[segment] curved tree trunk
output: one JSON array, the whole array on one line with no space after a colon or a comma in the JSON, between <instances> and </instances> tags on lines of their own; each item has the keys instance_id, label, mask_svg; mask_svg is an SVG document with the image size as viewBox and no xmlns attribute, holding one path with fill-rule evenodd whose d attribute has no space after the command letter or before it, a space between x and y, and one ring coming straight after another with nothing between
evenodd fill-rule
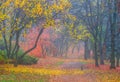
<instances>
[{"instance_id":1,"label":"curved tree trunk","mask_svg":"<svg viewBox=\"0 0 120 82\"><path fill-rule=\"evenodd\" d=\"M20 58L22 58L28 53L35 49L37 47L37 43L38 43L40 37L44 30L44 28L41 28L37 37L35 42L34 46L25 52L24 52Z\"/></svg>"}]
</instances>

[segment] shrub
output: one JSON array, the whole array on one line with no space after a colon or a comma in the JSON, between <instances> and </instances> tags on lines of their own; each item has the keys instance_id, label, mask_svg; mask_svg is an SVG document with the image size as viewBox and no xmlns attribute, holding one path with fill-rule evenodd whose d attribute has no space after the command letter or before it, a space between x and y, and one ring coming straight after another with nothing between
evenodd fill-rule
<instances>
[{"instance_id":1,"label":"shrub","mask_svg":"<svg viewBox=\"0 0 120 82\"><path fill-rule=\"evenodd\" d=\"M18 59L17 62L17 64L28 65L36 64L38 60L38 59L29 55L25 55L22 59ZM11 59L7 59L6 52L5 50L0 50L0 64L10 63L11 64L15 64L16 61L15 56L15 54ZM20 56L23 52L23 50L21 50L18 52L18 56Z\"/></svg>"},{"instance_id":2,"label":"shrub","mask_svg":"<svg viewBox=\"0 0 120 82\"><path fill-rule=\"evenodd\" d=\"M5 60L0 54L0 64L5 64Z\"/></svg>"},{"instance_id":3,"label":"shrub","mask_svg":"<svg viewBox=\"0 0 120 82\"><path fill-rule=\"evenodd\" d=\"M6 59L7 59L6 52L5 50L0 50L0 55Z\"/></svg>"},{"instance_id":4,"label":"shrub","mask_svg":"<svg viewBox=\"0 0 120 82\"><path fill-rule=\"evenodd\" d=\"M6 58L5 54L3 50L0 50L0 64L5 64L6 62Z\"/></svg>"},{"instance_id":5,"label":"shrub","mask_svg":"<svg viewBox=\"0 0 120 82\"><path fill-rule=\"evenodd\" d=\"M1 39L0 41L0 50L5 50L5 46L3 41Z\"/></svg>"},{"instance_id":6,"label":"shrub","mask_svg":"<svg viewBox=\"0 0 120 82\"><path fill-rule=\"evenodd\" d=\"M25 55L23 58L18 60L18 64L26 65L30 65L35 64L37 63L38 59L29 55ZM23 50L21 50L18 52L18 56L21 56L19 55L23 54Z\"/></svg>"},{"instance_id":7,"label":"shrub","mask_svg":"<svg viewBox=\"0 0 120 82\"><path fill-rule=\"evenodd\" d=\"M0 64L5 64L6 62L6 60L2 54L0 54Z\"/></svg>"},{"instance_id":8,"label":"shrub","mask_svg":"<svg viewBox=\"0 0 120 82\"><path fill-rule=\"evenodd\" d=\"M29 65L36 64L38 60L37 58L27 55L22 58L23 59L18 60L18 64L27 65Z\"/></svg>"}]
</instances>

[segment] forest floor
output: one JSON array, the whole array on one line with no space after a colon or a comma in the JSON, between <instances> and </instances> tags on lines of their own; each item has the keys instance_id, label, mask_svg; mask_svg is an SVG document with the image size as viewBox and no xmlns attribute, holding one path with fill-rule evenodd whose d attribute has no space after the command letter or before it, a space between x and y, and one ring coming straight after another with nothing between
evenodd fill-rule
<instances>
[{"instance_id":1,"label":"forest floor","mask_svg":"<svg viewBox=\"0 0 120 82\"><path fill-rule=\"evenodd\" d=\"M60 58L48 57L44 58L46 59L40 58L42 59L39 59L38 63L34 65L30 65L26 66L20 65L17 67L13 67L13 65L0 65L0 82L120 82L120 68L118 68L115 70L111 70L110 71L109 66L106 62L106 65L100 65L99 67L95 67L94 64L94 60L74 59L70 58L68 59Z\"/></svg>"}]
</instances>

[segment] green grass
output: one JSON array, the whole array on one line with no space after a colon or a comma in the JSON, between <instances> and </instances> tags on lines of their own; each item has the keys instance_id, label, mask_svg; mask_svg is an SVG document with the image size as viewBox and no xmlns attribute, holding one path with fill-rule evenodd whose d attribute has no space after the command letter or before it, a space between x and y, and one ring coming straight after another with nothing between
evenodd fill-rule
<instances>
[{"instance_id":1,"label":"green grass","mask_svg":"<svg viewBox=\"0 0 120 82\"><path fill-rule=\"evenodd\" d=\"M56 66L62 65L64 62L65 61L58 61L60 62L56 62L55 65Z\"/></svg>"},{"instance_id":2,"label":"green grass","mask_svg":"<svg viewBox=\"0 0 120 82\"><path fill-rule=\"evenodd\" d=\"M46 67L50 68L57 67L63 64L65 62L63 61L59 61L53 64L50 64Z\"/></svg>"},{"instance_id":3,"label":"green grass","mask_svg":"<svg viewBox=\"0 0 120 82\"><path fill-rule=\"evenodd\" d=\"M35 74L23 73L25 74L21 73L17 74L11 73L10 74L2 75L0 75L0 82L48 82L49 76L43 76L36 74Z\"/></svg>"}]
</instances>

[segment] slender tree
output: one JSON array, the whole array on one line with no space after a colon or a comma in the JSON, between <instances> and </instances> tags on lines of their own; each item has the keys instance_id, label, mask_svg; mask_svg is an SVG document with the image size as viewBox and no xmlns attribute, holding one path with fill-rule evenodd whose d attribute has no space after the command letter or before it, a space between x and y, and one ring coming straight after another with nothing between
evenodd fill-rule
<instances>
[{"instance_id":1,"label":"slender tree","mask_svg":"<svg viewBox=\"0 0 120 82\"><path fill-rule=\"evenodd\" d=\"M57 18L58 14L60 14L59 17L68 14L65 14L66 10L68 10L71 5L68 0L64 1L60 0L54 0L54 2L50 0L51 1L45 0L31 0L33 1L27 0L2 0L0 3L0 36L3 38L8 59L14 58L16 60L23 58L25 55L31 51L36 48L38 42L40 37L43 32L45 28L56 25L55 24L55 19ZM28 30L29 29L31 28L33 24L35 24L40 28L34 44L33 47L24 52L21 56L18 56L18 53L20 49L20 38L22 35L26 35Z\"/></svg>"}]
</instances>

